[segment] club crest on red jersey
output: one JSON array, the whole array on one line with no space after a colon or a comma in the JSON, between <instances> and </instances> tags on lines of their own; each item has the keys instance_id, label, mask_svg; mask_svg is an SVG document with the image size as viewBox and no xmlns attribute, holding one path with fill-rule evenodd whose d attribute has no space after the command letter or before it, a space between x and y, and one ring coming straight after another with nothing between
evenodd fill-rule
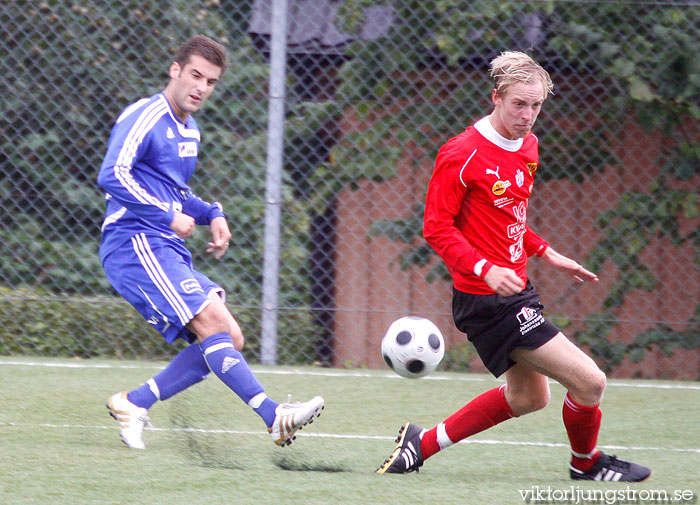
<instances>
[{"instance_id":1,"label":"club crest on red jersey","mask_svg":"<svg viewBox=\"0 0 700 505\"><path fill-rule=\"evenodd\" d=\"M532 162L530 163L526 163L527 168L531 176L534 176L534 174L536 171L538 167L538 165L536 162Z\"/></svg>"}]
</instances>

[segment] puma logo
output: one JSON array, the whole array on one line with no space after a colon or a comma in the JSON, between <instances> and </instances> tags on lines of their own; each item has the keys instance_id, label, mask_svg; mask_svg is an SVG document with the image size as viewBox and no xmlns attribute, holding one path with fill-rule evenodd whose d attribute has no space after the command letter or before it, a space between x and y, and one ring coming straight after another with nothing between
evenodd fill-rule
<instances>
[{"instance_id":1,"label":"puma logo","mask_svg":"<svg viewBox=\"0 0 700 505\"><path fill-rule=\"evenodd\" d=\"M486 175L487 175L491 174L496 176L499 180L500 178L498 171L499 173L499 166L497 166L495 171L491 169L486 168Z\"/></svg>"}]
</instances>

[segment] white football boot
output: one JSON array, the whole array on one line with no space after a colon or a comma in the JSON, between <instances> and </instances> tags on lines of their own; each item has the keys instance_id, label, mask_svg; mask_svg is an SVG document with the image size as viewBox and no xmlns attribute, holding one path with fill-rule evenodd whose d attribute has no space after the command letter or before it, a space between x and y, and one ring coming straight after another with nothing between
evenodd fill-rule
<instances>
[{"instance_id":1,"label":"white football boot","mask_svg":"<svg viewBox=\"0 0 700 505\"><path fill-rule=\"evenodd\" d=\"M275 444L283 447L292 443L295 438L295 432L311 422L319 416L324 407L324 398L317 396L306 402L284 403L279 404L276 409L276 416L272 426L268 430Z\"/></svg>"},{"instance_id":2,"label":"white football boot","mask_svg":"<svg viewBox=\"0 0 700 505\"><path fill-rule=\"evenodd\" d=\"M150 419L147 414L147 409L138 407L128 400L126 392L119 392L110 397L106 405L109 410L112 417L120 423L120 435L122 440L129 448L138 449L145 449L145 445L142 438L143 432Z\"/></svg>"}]
</instances>

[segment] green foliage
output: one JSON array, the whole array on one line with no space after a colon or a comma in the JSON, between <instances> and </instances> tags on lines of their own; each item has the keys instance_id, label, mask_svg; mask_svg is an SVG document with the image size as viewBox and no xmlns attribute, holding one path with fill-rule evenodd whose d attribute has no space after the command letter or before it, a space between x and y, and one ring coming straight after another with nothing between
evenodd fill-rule
<instances>
[{"instance_id":1,"label":"green foliage","mask_svg":"<svg viewBox=\"0 0 700 505\"><path fill-rule=\"evenodd\" d=\"M43 288L12 288L0 287L0 302L3 308L0 312L0 325L6 338L0 348L0 355L35 355L61 357L137 359L170 359L184 346L184 341L177 340L173 345L168 345L159 333L153 330L134 309L119 296L87 297L73 294L70 298L59 297ZM280 362L289 363L305 363L313 354L314 339L309 338L308 330L311 325L311 315L304 311L291 311L280 316L279 332L283 339L279 355ZM260 332L258 309L238 306L229 299L228 305L243 329L246 340L246 355L252 363L259 354L259 336Z\"/></svg>"},{"instance_id":2,"label":"green foliage","mask_svg":"<svg viewBox=\"0 0 700 505\"><path fill-rule=\"evenodd\" d=\"M120 297L108 297L92 298L76 296L69 298L57 298L44 290L23 288L15 289L0 287L0 300L4 308L0 313L3 335L7 335L1 350L2 354L13 355L34 355L70 357L102 357L140 359L162 359L174 356L177 346L168 346L163 338L143 321L142 317Z\"/></svg>"},{"instance_id":3,"label":"green foliage","mask_svg":"<svg viewBox=\"0 0 700 505\"><path fill-rule=\"evenodd\" d=\"M668 355L677 348L700 348L700 318L696 316L689 320L685 331L675 331L663 325L637 335L633 344L612 343L606 338L619 323L614 311L622 306L628 293L634 289L653 290L659 282L640 258L653 238L665 238L676 247L691 242L697 251L699 245L700 227L682 235L679 219L697 219L700 208L697 192L689 190L672 190L665 187L665 179L656 180L647 193L631 191L625 192L616 208L603 212L598 216L597 225L604 232L604 236L590 252L587 266L594 271L599 271L604 262L609 260L615 264L620 273L603 302L604 313L587 315L583 329L576 333L577 340L591 346L591 350L609 368L620 363L627 354L636 362L641 361L644 352L650 350L654 343ZM696 313L700 311L700 303L696 304ZM696 260L696 266L700 269L700 262Z\"/></svg>"},{"instance_id":4,"label":"green foliage","mask_svg":"<svg viewBox=\"0 0 700 505\"><path fill-rule=\"evenodd\" d=\"M445 355L440 365L439 370L459 372L467 372L471 371L471 360L478 356L475 348L470 342L465 341L458 344L449 346L446 351Z\"/></svg>"},{"instance_id":5,"label":"green foliage","mask_svg":"<svg viewBox=\"0 0 700 505\"><path fill-rule=\"evenodd\" d=\"M692 350L700 347L700 318L697 313L700 309L700 303L696 308L696 315L684 324L685 329L678 331L665 324L661 323L636 335L631 343L610 340L601 336L609 335L620 322L612 309L587 315L583 330L576 333L576 339L580 344L588 346L592 354L596 356L606 371L621 363L625 358L629 358L632 363L640 363L649 351L658 350L667 356L672 356L677 350Z\"/></svg>"},{"instance_id":6,"label":"green foliage","mask_svg":"<svg viewBox=\"0 0 700 505\"><path fill-rule=\"evenodd\" d=\"M537 172L537 181L544 181L566 179L581 183L588 176L597 173L605 167L617 163L617 158L610 149L609 132L598 123L595 128L589 128L577 129L573 132L563 131L554 124L555 119L561 119L561 111L557 111L555 116L549 113L544 117L538 120L538 129L542 129L541 144L548 147L541 153L540 163L543 169Z\"/></svg>"},{"instance_id":7,"label":"green foliage","mask_svg":"<svg viewBox=\"0 0 700 505\"><path fill-rule=\"evenodd\" d=\"M422 218L424 211L424 203L414 206L414 213L405 219L381 219L373 222L368 231L368 237L385 236L391 240L402 242L410 246L398 255L398 264L403 271L415 266L422 267L433 263L426 275L427 282L432 282L437 279L447 280L451 277L443 262L434 262L435 253L432 249L422 238Z\"/></svg>"},{"instance_id":8,"label":"green foliage","mask_svg":"<svg viewBox=\"0 0 700 505\"><path fill-rule=\"evenodd\" d=\"M584 329L575 335L590 344L593 351L608 366L619 364L626 355L638 362L654 344L667 355L679 348L700 348L700 320L696 317L687 322L687 331L675 331L663 325L638 334L631 345L609 343L607 338L618 323L613 310L621 306L630 289L652 290L658 281L639 257L654 238L665 238L676 247L690 242L696 250L696 265L699 269L700 226L683 235L681 231L681 219L696 219L700 212L698 192L692 189L670 189L670 180L687 181L698 174L700 155L697 142L700 131L692 126L700 117L697 99L700 94L700 63L694 55L697 42L688 11L670 7L661 11L629 6L635 13L615 27L626 35L613 42L607 35L604 26L592 24L580 30L597 50L585 49L595 60L590 62L624 91L614 101L622 112L634 112L639 123L648 131L656 130L661 133L661 154L650 163L662 167L661 173L646 192L628 191L622 195L617 207L598 216L597 225L605 234L590 253L589 264L595 271L608 259L618 267L620 275L603 304L608 313L588 315ZM572 56L580 56L584 48L568 48ZM700 13L697 7L690 10Z\"/></svg>"},{"instance_id":9,"label":"green foliage","mask_svg":"<svg viewBox=\"0 0 700 505\"><path fill-rule=\"evenodd\" d=\"M95 240L80 242L55 239L51 229L47 232L38 218L25 215L15 216L17 228L0 228L0 257L4 258L0 266L0 277L6 283L17 288L25 286L39 287L57 293L79 293L105 291L109 286L103 273L97 251L98 245Z\"/></svg>"}]
</instances>

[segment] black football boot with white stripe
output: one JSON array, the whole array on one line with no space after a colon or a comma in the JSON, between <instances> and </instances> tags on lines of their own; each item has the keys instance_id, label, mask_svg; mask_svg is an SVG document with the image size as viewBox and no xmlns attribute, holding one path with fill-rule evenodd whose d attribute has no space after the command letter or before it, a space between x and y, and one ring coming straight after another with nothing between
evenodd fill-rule
<instances>
[{"instance_id":1,"label":"black football boot with white stripe","mask_svg":"<svg viewBox=\"0 0 700 505\"><path fill-rule=\"evenodd\" d=\"M418 471L423 464L423 459L421 449L421 436L424 430L415 424L407 423L399 429L399 435L396 440L397 445L391 455L375 472L381 474L388 473L395 473L400 474Z\"/></svg>"},{"instance_id":2,"label":"black football boot with white stripe","mask_svg":"<svg viewBox=\"0 0 700 505\"><path fill-rule=\"evenodd\" d=\"M575 468L570 465L570 478L576 480L615 481L640 482L648 478L652 471L647 467L634 463L618 459L616 456L610 456L601 452L595 464L589 470L584 472Z\"/></svg>"}]
</instances>

